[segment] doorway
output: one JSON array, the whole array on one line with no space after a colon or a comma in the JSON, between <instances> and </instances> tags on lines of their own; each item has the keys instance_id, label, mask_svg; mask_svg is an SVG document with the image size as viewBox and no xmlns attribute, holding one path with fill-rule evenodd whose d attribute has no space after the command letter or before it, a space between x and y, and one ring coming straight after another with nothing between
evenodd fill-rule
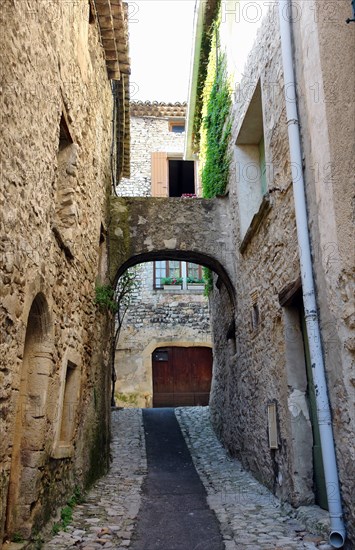
<instances>
[{"instance_id":1,"label":"doorway","mask_svg":"<svg viewBox=\"0 0 355 550\"><path fill-rule=\"evenodd\" d=\"M41 505L39 497L40 480L43 475L43 469L42 458L45 453L45 444L48 430L46 412L46 403L53 358L50 317L47 302L43 294L39 293L35 298L30 309L28 318L17 402L10 476L7 503L6 525L5 530L8 537L17 532L26 539L30 534L34 518Z\"/></svg>"},{"instance_id":2,"label":"doorway","mask_svg":"<svg viewBox=\"0 0 355 550\"><path fill-rule=\"evenodd\" d=\"M172 347L157 348L152 355L153 389L153 407L199 406L197 405L206 406L209 404L209 399L212 375L212 350L208 347Z\"/></svg>"},{"instance_id":3,"label":"doorway","mask_svg":"<svg viewBox=\"0 0 355 550\"><path fill-rule=\"evenodd\" d=\"M180 197L184 194L195 194L194 161L174 160L168 160L169 168L169 197Z\"/></svg>"}]
</instances>

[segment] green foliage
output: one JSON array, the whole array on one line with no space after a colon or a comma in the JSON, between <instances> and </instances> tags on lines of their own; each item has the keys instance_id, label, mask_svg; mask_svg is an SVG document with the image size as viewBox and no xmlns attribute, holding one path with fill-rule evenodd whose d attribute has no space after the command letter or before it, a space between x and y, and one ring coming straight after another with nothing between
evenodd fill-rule
<instances>
[{"instance_id":1,"label":"green foliage","mask_svg":"<svg viewBox=\"0 0 355 550\"><path fill-rule=\"evenodd\" d=\"M204 284L205 282L204 278L192 277L187 277L187 283L192 284Z\"/></svg>"},{"instance_id":2,"label":"green foliage","mask_svg":"<svg viewBox=\"0 0 355 550\"><path fill-rule=\"evenodd\" d=\"M102 308L112 312L112 313L116 313L118 309L117 303L115 299L115 292L111 285L97 285L95 289L95 303Z\"/></svg>"},{"instance_id":3,"label":"green foliage","mask_svg":"<svg viewBox=\"0 0 355 550\"><path fill-rule=\"evenodd\" d=\"M229 151L229 146L231 131L231 121L230 116L231 100L226 68L226 59L224 54L220 54L215 64L216 68L215 77L207 103L206 114L203 120L203 129L205 132L205 146L202 171L201 175L203 194L204 198L210 198L224 193L228 182L229 172L231 157Z\"/></svg>"},{"instance_id":4,"label":"green foliage","mask_svg":"<svg viewBox=\"0 0 355 550\"><path fill-rule=\"evenodd\" d=\"M210 198L224 194L228 183L231 155L229 149L232 122L230 117L231 105L231 92L228 80L226 58L225 54L220 52L218 41L219 19L214 22L214 32L211 42L208 64L202 97L202 122L200 132L200 173L202 184L203 197ZM213 288L213 279L212 270L203 267L203 275L205 282L204 295L208 296Z\"/></svg>"},{"instance_id":5,"label":"green foliage","mask_svg":"<svg viewBox=\"0 0 355 550\"><path fill-rule=\"evenodd\" d=\"M61 521L55 523L52 527L52 534L55 535L59 533L59 531L63 530L65 531L68 526L71 522L73 517L73 510L76 505L83 502L83 497L80 488L76 486L73 494L71 498L67 502L66 506L62 508L60 515Z\"/></svg>"},{"instance_id":6,"label":"green foliage","mask_svg":"<svg viewBox=\"0 0 355 550\"><path fill-rule=\"evenodd\" d=\"M52 531L51 529L53 535L56 535L60 532L61 528L61 524L57 522L53 524L52 529Z\"/></svg>"},{"instance_id":7,"label":"green foliage","mask_svg":"<svg viewBox=\"0 0 355 550\"><path fill-rule=\"evenodd\" d=\"M206 10L204 28L201 39L201 46L199 63L195 110L193 123L192 136L192 147L194 152L200 151L201 129L201 122L204 115L203 114L204 99L203 95L206 79L208 79L209 63L209 57L214 47L213 42L215 31L215 21L220 9L221 0L216 0L215 2L208 6L208 10Z\"/></svg>"},{"instance_id":8,"label":"green foliage","mask_svg":"<svg viewBox=\"0 0 355 550\"><path fill-rule=\"evenodd\" d=\"M180 285L184 282L183 281L182 277L164 277L166 278L162 278L161 281L163 285Z\"/></svg>"},{"instance_id":9,"label":"green foliage","mask_svg":"<svg viewBox=\"0 0 355 550\"><path fill-rule=\"evenodd\" d=\"M208 297L213 288L213 277L212 272L209 268L205 267L203 267L203 275L205 282L205 284L204 295Z\"/></svg>"},{"instance_id":10,"label":"green foliage","mask_svg":"<svg viewBox=\"0 0 355 550\"><path fill-rule=\"evenodd\" d=\"M31 547L32 549L33 550L41 550L43 546L44 542L44 539L40 536L42 535L38 534L34 536Z\"/></svg>"},{"instance_id":11,"label":"green foliage","mask_svg":"<svg viewBox=\"0 0 355 550\"><path fill-rule=\"evenodd\" d=\"M12 542L19 543L23 542L24 540L22 535L16 532L12 535L11 541L12 539Z\"/></svg>"}]
</instances>

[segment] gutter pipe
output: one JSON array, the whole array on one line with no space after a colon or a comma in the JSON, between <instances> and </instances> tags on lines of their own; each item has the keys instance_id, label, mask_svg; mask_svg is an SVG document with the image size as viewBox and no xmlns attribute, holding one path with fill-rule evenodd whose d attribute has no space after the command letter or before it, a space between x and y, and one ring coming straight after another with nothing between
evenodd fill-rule
<instances>
[{"instance_id":1,"label":"gutter pipe","mask_svg":"<svg viewBox=\"0 0 355 550\"><path fill-rule=\"evenodd\" d=\"M279 0L279 14L283 68L289 142L291 162L297 233L300 256L300 265L305 316L308 337L313 379L316 392L317 415L319 425L323 462L331 526L329 541L333 547L340 548L344 545L346 533L342 515L342 508L330 409L326 380L315 294L307 216L305 189L302 166L302 155L299 122L297 108L295 78L292 53L291 26L292 0Z\"/></svg>"}]
</instances>

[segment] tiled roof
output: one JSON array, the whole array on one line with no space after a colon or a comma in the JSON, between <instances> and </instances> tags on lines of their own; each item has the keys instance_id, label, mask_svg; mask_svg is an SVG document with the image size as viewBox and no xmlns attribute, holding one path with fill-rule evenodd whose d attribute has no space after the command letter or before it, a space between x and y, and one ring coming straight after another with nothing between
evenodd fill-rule
<instances>
[{"instance_id":1,"label":"tiled roof","mask_svg":"<svg viewBox=\"0 0 355 550\"><path fill-rule=\"evenodd\" d=\"M109 79L115 81L114 88L116 107L116 137L117 155L116 172L118 181L121 177L130 177L130 113L129 90L130 61L129 56L128 19L128 4L118 0L90 0L92 10L97 19L100 33L101 43L104 50L105 57L108 76Z\"/></svg>"},{"instance_id":2,"label":"tiled roof","mask_svg":"<svg viewBox=\"0 0 355 550\"><path fill-rule=\"evenodd\" d=\"M128 54L129 49L128 44L128 5L120 0L90 0L92 8L96 15L99 25L102 45L104 49L107 69L109 78L115 80L119 80L121 74L130 74L130 60Z\"/></svg>"},{"instance_id":3,"label":"tiled roof","mask_svg":"<svg viewBox=\"0 0 355 550\"><path fill-rule=\"evenodd\" d=\"M130 110L131 116L139 117L143 116L160 117L186 117L186 110L187 106L186 102L166 103L162 102L150 101L134 101L130 103Z\"/></svg>"}]
</instances>

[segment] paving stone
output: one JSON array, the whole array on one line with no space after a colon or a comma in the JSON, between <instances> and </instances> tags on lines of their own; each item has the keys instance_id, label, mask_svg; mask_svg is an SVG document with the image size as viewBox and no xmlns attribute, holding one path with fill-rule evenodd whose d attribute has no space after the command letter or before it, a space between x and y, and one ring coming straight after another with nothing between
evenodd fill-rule
<instances>
[{"instance_id":1,"label":"paving stone","mask_svg":"<svg viewBox=\"0 0 355 550\"><path fill-rule=\"evenodd\" d=\"M63 550L74 548L81 550L91 550L128 548L130 542L136 517L139 510L141 498L141 488L147 468L144 435L141 409L127 409L112 412L112 442L111 447L112 461L109 473L105 477L98 481L86 496L85 502L74 509L72 525L67 532L60 532L50 540L45 543L46 550Z\"/></svg>"},{"instance_id":2,"label":"paving stone","mask_svg":"<svg viewBox=\"0 0 355 550\"><path fill-rule=\"evenodd\" d=\"M259 483L249 472L245 471L239 461L231 458L218 440L210 423L208 407L189 407L174 409L196 468L208 494L208 503L215 513L222 526L222 533L228 533L227 528L232 528L233 540L236 550L251 548L261 550L273 550L277 548L281 550L316 549L323 538L317 537L307 532L304 525L288 515L287 509L283 507L281 503L270 491ZM226 549L233 548L229 540L225 540ZM303 542L303 536L308 538Z\"/></svg>"},{"instance_id":3,"label":"paving stone","mask_svg":"<svg viewBox=\"0 0 355 550\"><path fill-rule=\"evenodd\" d=\"M175 413L189 449L196 469L207 492L209 506L217 515L226 550L327 550L331 548L323 538L309 533L301 520L294 518L287 508L283 507L276 497L243 469L239 461L231 458L216 437L210 424L208 407L176 408ZM60 532L44 544L45 550L65 550L75 548L79 550L126 550L130 546L141 501L141 488L147 469L142 413L140 409L124 409L112 412L112 462L109 473L97 483L86 496L85 502L74 509L72 521L66 532Z\"/></svg>"}]
</instances>

